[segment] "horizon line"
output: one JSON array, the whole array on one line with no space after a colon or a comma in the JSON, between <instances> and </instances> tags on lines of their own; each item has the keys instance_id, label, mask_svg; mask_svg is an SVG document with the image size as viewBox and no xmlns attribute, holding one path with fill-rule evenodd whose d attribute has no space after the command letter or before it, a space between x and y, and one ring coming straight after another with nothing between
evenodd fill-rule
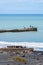
<instances>
[{"instance_id":1,"label":"horizon line","mask_svg":"<svg viewBox=\"0 0 43 65\"><path fill-rule=\"evenodd\" d=\"M31 14L34 15L40 15L38 14ZM28 15L32 15L30 14L25 14ZM14 15L16 14L11 14ZM42 15L43 15L43 14L39 14ZM0 15L2 15L1 13ZM6 15L6 14L5 13L5 15ZM8 14L7 13L7 15L8 15ZM20 15L20 14L19 13L19 15Z\"/></svg>"}]
</instances>

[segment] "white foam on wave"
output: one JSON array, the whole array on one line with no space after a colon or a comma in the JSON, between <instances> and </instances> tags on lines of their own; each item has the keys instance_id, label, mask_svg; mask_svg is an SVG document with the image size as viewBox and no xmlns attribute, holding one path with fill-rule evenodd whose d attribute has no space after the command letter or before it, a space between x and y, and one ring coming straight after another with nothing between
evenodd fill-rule
<instances>
[{"instance_id":1,"label":"white foam on wave","mask_svg":"<svg viewBox=\"0 0 43 65\"><path fill-rule=\"evenodd\" d=\"M25 46L29 48L35 48L33 49L38 50L43 49L43 43L37 42L38 43L34 42L1 42L0 40L0 48L5 47L12 45L19 46L17 45L21 46Z\"/></svg>"}]
</instances>

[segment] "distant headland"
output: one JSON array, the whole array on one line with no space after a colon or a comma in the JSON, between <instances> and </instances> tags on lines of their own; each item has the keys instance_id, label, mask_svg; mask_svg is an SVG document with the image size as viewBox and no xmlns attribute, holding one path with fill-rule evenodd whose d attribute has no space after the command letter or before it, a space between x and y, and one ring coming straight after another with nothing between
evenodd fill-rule
<instances>
[{"instance_id":1,"label":"distant headland","mask_svg":"<svg viewBox=\"0 0 43 65\"><path fill-rule=\"evenodd\" d=\"M30 25L30 27L29 28L23 27L25 28L18 29L6 30L0 30L0 33L9 32L24 32L33 31L37 31L37 27L34 27Z\"/></svg>"}]
</instances>

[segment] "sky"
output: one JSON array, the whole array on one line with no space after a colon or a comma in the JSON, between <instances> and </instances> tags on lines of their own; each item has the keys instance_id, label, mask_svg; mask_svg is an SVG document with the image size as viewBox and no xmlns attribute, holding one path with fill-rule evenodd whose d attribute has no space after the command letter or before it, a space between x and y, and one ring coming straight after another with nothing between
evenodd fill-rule
<instances>
[{"instance_id":1,"label":"sky","mask_svg":"<svg viewBox=\"0 0 43 65\"><path fill-rule=\"evenodd\" d=\"M43 0L0 0L0 14L43 14Z\"/></svg>"}]
</instances>

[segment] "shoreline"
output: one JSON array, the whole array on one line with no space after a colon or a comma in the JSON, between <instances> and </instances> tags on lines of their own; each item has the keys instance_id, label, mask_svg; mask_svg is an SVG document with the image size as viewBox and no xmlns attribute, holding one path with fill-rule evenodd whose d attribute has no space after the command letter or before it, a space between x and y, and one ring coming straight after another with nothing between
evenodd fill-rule
<instances>
[{"instance_id":1,"label":"shoreline","mask_svg":"<svg viewBox=\"0 0 43 65\"><path fill-rule=\"evenodd\" d=\"M40 43L36 42L10 42L0 41L0 48L4 48L8 46L22 46L28 48L34 48L34 49L39 51L43 51L43 43L39 42Z\"/></svg>"}]
</instances>

